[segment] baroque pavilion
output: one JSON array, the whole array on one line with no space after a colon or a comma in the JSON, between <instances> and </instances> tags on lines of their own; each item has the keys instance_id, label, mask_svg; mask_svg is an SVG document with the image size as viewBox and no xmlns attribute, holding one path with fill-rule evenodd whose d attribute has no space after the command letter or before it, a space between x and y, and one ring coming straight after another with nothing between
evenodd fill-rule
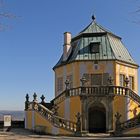
<instances>
[{"instance_id":1,"label":"baroque pavilion","mask_svg":"<svg viewBox=\"0 0 140 140\"><path fill-rule=\"evenodd\" d=\"M70 32L64 32L64 39L63 52L58 62L53 68L55 75L55 98L49 103L45 103L45 98L42 94L41 102L38 102L36 92L33 96L33 101L29 101L29 94L26 95L25 108L25 129L33 130L39 133L44 133L56 135L78 135L82 136L91 133L110 133L115 135L132 134L140 134L140 129L139 112L140 98L138 94L138 64L134 60L122 42L121 38L97 23L95 17L92 15L92 22L84 29L73 38Z\"/></svg>"}]
</instances>

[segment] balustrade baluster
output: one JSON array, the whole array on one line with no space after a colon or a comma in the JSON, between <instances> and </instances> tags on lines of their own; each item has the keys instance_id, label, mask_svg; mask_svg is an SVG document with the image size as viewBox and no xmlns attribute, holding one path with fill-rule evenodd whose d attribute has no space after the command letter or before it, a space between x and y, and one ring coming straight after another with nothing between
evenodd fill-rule
<instances>
[{"instance_id":1,"label":"balustrade baluster","mask_svg":"<svg viewBox=\"0 0 140 140\"><path fill-rule=\"evenodd\" d=\"M70 129L70 122L67 122L67 129Z\"/></svg>"},{"instance_id":2,"label":"balustrade baluster","mask_svg":"<svg viewBox=\"0 0 140 140\"><path fill-rule=\"evenodd\" d=\"M62 119L61 121L63 129L64 127L64 123Z\"/></svg>"},{"instance_id":3,"label":"balustrade baluster","mask_svg":"<svg viewBox=\"0 0 140 140\"><path fill-rule=\"evenodd\" d=\"M89 88L85 87L85 94L88 94L88 89Z\"/></svg>"},{"instance_id":4,"label":"balustrade baluster","mask_svg":"<svg viewBox=\"0 0 140 140\"><path fill-rule=\"evenodd\" d=\"M89 87L89 94L92 94L92 87Z\"/></svg>"},{"instance_id":5,"label":"balustrade baluster","mask_svg":"<svg viewBox=\"0 0 140 140\"><path fill-rule=\"evenodd\" d=\"M72 96L71 92L72 94L72 90L69 90L69 94L70 98Z\"/></svg>"},{"instance_id":6,"label":"balustrade baluster","mask_svg":"<svg viewBox=\"0 0 140 140\"><path fill-rule=\"evenodd\" d=\"M96 92L96 87L92 87L92 91L93 93L91 94L95 94Z\"/></svg>"},{"instance_id":7,"label":"balustrade baluster","mask_svg":"<svg viewBox=\"0 0 140 140\"><path fill-rule=\"evenodd\" d=\"M121 95L121 93L122 95L121 90L119 86L118 91L119 95Z\"/></svg>"},{"instance_id":8,"label":"balustrade baluster","mask_svg":"<svg viewBox=\"0 0 140 140\"><path fill-rule=\"evenodd\" d=\"M73 131L73 124L74 123L70 122L70 130Z\"/></svg>"},{"instance_id":9,"label":"balustrade baluster","mask_svg":"<svg viewBox=\"0 0 140 140\"><path fill-rule=\"evenodd\" d=\"M123 90L121 89L124 89L120 87L120 95L123 95Z\"/></svg>"},{"instance_id":10,"label":"balustrade baluster","mask_svg":"<svg viewBox=\"0 0 140 140\"><path fill-rule=\"evenodd\" d=\"M70 130L73 131L73 123L71 121L70 126Z\"/></svg>"},{"instance_id":11,"label":"balustrade baluster","mask_svg":"<svg viewBox=\"0 0 140 140\"><path fill-rule=\"evenodd\" d=\"M66 128L66 124L65 120L63 120L63 124L64 128Z\"/></svg>"},{"instance_id":12,"label":"balustrade baluster","mask_svg":"<svg viewBox=\"0 0 140 140\"><path fill-rule=\"evenodd\" d=\"M123 88L120 87L120 91L121 95L125 95L123 93Z\"/></svg>"},{"instance_id":13,"label":"balustrade baluster","mask_svg":"<svg viewBox=\"0 0 140 140\"><path fill-rule=\"evenodd\" d=\"M125 95L124 88L121 88L122 95Z\"/></svg>"},{"instance_id":14,"label":"balustrade baluster","mask_svg":"<svg viewBox=\"0 0 140 140\"><path fill-rule=\"evenodd\" d=\"M117 87L117 94L120 95L119 91L119 87Z\"/></svg>"},{"instance_id":15,"label":"balustrade baluster","mask_svg":"<svg viewBox=\"0 0 140 140\"><path fill-rule=\"evenodd\" d=\"M62 119L59 117L52 114L54 113L48 110L48 109L43 107L41 104L37 103L36 103L32 102L34 103L29 103L29 106L30 104L33 108L35 110L41 115L45 117L45 119L46 119L50 122L55 126L62 127L60 128L64 127L62 128L75 132L76 130L76 123L66 120L65 121L62 117ZM78 88L76 89L72 89L71 92L72 90L72 95L74 96L79 94L81 89L82 88ZM89 90L87 87L87 91ZM64 95L61 97L65 97ZM55 102L58 100L53 101ZM61 99L59 98L58 98L59 100Z\"/></svg>"},{"instance_id":16,"label":"balustrade baluster","mask_svg":"<svg viewBox=\"0 0 140 140\"><path fill-rule=\"evenodd\" d=\"M90 94L93 94L94 93L94 89L92 87L88 87L90 88Z\"/></svg>"},{"instance_id":17,"label":"balustrade baluster","mask_svg":"<svg viewBox=\"0 0 140 140\"><path fill-rule=\"evenodd\" d=\"M86 95L90 94L89 93L89 89L90 88L86 87Z\"/></svg>"},{"instance_id":18,"label":"balustrade baluster","mask_svg":"<svg viewBox=\"0 0 140 140\"><path fill-rule=\"evenodd\" d=\"M95 94L96 92L96 87L92 88L94 87L90 88L92 89L92 94Z\"/></svg>"},{"instance_id":19,"label":"balustrade baluster","mask_svg":"<svg viewBox=\"0 0 140 140\"><path fill-rule=\"evenodd\" d=\"M72 130L75 131L75 125L76 124L72 123Z\"/></svg>"},{"instance_id":20,"label":"balustrade baluster","mask_svg":"<svg viewBox=\"0 0 140 140\"><path fill-rule=\"evenodd\" d=\"M91 93L90 89L91 91L90 87L87 87L87 93L85 94L90 95Z\"/></svg>"},{"instance_id":21,"label":"balustrade baluster","mask_svg":"<svg viewBox=\"0 0 140 140\"><path fill-rule=\"evenodd\" d=\"M121 91L122 95L125 95L124 88L121 88Z\"/></svg>"}]
</instances>

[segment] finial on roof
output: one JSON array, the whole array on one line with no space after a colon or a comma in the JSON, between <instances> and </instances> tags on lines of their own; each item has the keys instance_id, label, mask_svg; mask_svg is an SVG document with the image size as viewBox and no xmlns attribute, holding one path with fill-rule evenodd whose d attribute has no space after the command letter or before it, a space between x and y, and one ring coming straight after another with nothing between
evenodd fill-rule
<instances>
[{"instance_id":1,"label":"finial on roof","mask_svg":"<svg viewBox=\"0 0 140 140\"><path fill-rule=\"evenodd\" d=\"M92 19L94 22L96 18L94 14L92 15Z\"/></svg>"}]
</instances>

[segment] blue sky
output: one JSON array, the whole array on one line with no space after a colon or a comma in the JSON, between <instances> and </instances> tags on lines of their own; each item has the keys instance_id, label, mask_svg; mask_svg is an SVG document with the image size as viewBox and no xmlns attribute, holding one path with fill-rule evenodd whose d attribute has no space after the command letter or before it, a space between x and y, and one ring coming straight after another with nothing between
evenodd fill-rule
<instances>
[{"instance_id":1,"label":"blue sky","mask_svg":"<svg viewBox=\"0 0 140 140\"><path fill-rule=\"evenodd\" d=\"M140 14L133 13L140 6L140 2L136 0L58 0L4 0L4 5L0 7L0 12L11 13L18 17L13 19L4 18L0 17L0 23L8 26L6 30L0 32L0 110L23 110L24 108L25 94L28 93L32 96L33 92L37 92L39 98L43 93L49 102L54 96L54 74L52 68L58 60L62 52L63 44L63 33L66 31L70 31L74 37L75 35L88 25L91 21L91 17L94 12L96 15L96 21L104 27L110 30L114 33L122 37L123 42L135 60L140 64L140 58L139 54L140 50L140 25L133 23L133 21L140 21Z\"/></svg>"}]
</instances>

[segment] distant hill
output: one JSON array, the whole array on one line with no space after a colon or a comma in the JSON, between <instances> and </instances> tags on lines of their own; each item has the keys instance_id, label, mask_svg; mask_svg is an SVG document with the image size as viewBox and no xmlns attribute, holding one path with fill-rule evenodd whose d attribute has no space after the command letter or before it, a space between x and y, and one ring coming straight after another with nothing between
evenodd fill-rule
<instances>
[{"instance_id":1,"label":"distant hill","mask_svg":"<svg viewBox=\"0 0 140 140\"><path fill-rule=\"evenodd\" d=\"M24 115L24 111L0 111L0 121L3 121L3 115L11 115L12 116L12 120L24 120L25 116Z\"/></svg>"}]
</instances>

